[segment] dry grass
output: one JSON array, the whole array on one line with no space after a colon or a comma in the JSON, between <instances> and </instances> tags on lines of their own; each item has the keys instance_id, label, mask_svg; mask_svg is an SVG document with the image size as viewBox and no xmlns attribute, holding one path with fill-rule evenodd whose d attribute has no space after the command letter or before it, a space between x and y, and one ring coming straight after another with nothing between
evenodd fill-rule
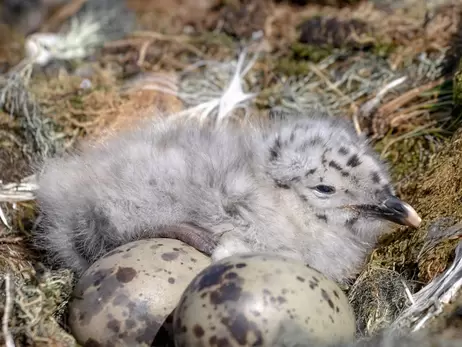
<instances>
[{"instance_id":1,"label":"dry grass","mask_svg":"<svg viewBox=\"0 0 462 347\"><path fill-rule=\"evenodd\" d=\"M427 14L421 5L399 10L374 7L370 4L341 7L308 6L296 7L283 2L237 1L218 6L218 1L183 1L179 11L173 11L169 1L130 1L130 7L138 11L139 30L122 39L108 41L90 61L76 61L71 64L58 64L35 72L29 86L23 90L37 106L29 119L16 107L13 118L7 106L0 116L0 179L5 183L17 181L27 175L31 162L43 154L43 143L36 140L50 139L57 151L65 150L83 140L100 141L150 115L154 108L176 112L186 106L176 97L140 88L169 75L172 89L205 92L203 85L191 83L182 71L196 61L234 59L242 40L249 46L257 40L263 55L246 77L247 87L260 89L255 108L262 109L281 104L288 109L321 106L334 114L352 119L360 130L368 134L384 157L392 163L399 193L414 205L424 219L423 226L414 232L401 228L385 240L372 256L370 263L350 294L358 313L362 312L361 326L373 331L391 322L402 307L390 310L389 302L405 302L405 294L399 285L390 287L391 279L402 278L419 287L446 268L457 240L445 240L434 247L433 251L418 257L430 223L449 216L448 225L461 220L459 169L462 165L461 133L451 136L459 123L453 101L453 83L454 57L459 53L462 5L453 4L433 9ZM11 335L17 346L72 346L76 343L66 330L66 304L72 288L72 275L68 272L47 269L40 265L41 255L34 252L29 243L36 216L32 200L15 204L0 202L11 229L0 226L0 267L3 290L0 313L10 315L9 323L3 326L3 337ZM23 38L0 36L0 69L13 66L21 59ZM321 23L319 30L299 43L301 23L308 21L308 26ZM409 77L389 90L385 87L404 76ZM52 27L63 20L58 16L46 23ZM261 31L263 38L250 40ZM218 81L205 74L211 84Z\"/></svg>"}]
</instances>

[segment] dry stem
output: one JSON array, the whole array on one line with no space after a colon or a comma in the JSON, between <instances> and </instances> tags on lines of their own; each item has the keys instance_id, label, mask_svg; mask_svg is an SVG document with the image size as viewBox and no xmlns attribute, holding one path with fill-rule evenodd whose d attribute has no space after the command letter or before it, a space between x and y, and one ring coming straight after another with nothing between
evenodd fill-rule
<instances>
[{"instance_id":1,"label":"dry stem","mask_svg":"<svg viewBox=\"0 0 462 347\"><path fill-rule=\"evenodd\" d=\"M14 285L11 280L11 276L9 272L5 276L5 292L6 298L3 317L2 322L2 330L4 337L6 347L15 347L14 339L9 329L9 323L14 303L13 293L14 289Z\"/></svg>"}]
</instances>

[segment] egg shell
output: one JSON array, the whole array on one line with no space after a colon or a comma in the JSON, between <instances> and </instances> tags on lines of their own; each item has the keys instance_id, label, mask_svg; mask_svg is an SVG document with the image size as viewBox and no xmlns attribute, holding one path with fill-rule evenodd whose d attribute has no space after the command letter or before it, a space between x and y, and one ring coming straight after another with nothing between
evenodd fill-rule
<instances>
[{"instance_id":1,"label":"egg shell","mask_svg":"<svg viewBox=\"0 0 462 347\"><path fill-rule=\"evenodd\" d=\"M174 329L175 343L176 347L217 346L274 346L282 334L297 330L305 332L310 341L328 342L351 341L355 335L355 316L346 296L336 283L327 278L319 272L298 261L277 255L261 254L236 255L225 258L211 265L199 273L186 289L174 314Z\"/></svg>"},{"instance_id":2,"label":"egg shell","mask_svg":"<svg viewBox=\"0 0 462 347\"><path fill-rule=\"evenodd\" d=\"M210 258L185 243L174 239L158 238L128 243L113 250L101 258L88 269L79 280L74 290L73 299L70 303L70 311L69 324L73 335L81 345L102 346L150 346L156 334L165 320L177 305L184 290L193 278L197 274L211 263Z\"/></svg>"}]
</instances>

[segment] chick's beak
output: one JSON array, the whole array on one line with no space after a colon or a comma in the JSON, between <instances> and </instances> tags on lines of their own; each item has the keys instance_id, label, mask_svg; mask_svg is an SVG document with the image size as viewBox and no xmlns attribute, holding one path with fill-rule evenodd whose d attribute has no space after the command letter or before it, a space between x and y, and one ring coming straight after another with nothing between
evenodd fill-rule
<instances>
[{"instance_id":1,"label":"chick's beak","mask_svg":"<svg viewBox=\"0 0 462 347\"><path fill-rule=\"evenodd\" d=\"M395 196L391 196L386 198L383 202L377 205L372 205L362 206L362 209L366 211L370 215L377 218L381 218L401 225L404 225L416 228L421 224L421 218L418 214L413 207L396 197Z\"/></svg>"},{"instance_id":2,"label":"chick's beak","mask_svg":"<svg viewBox=\"0 0 462 347\"><path fill-rule=\"evenodd\" d=\"M379 207L383 214L384 218L396 223L416 228L421 224L421 218L418 214L413 207L401 200L396 197L392 196L385 200Z\"/></svg>"}]
</instances>

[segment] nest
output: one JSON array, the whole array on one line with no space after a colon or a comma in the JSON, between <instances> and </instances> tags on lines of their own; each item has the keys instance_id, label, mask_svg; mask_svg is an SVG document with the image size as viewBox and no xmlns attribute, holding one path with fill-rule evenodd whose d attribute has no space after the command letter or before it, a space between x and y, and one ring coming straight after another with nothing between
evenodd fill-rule
<instances>
[{"instance_id":1,"label":"nest","mask_svg":"<svg viewBox=\"0 0 462 347\"><path fill-rule=\"evenodd\" d=\"M456 73L461 50L462 6L448 1L427 7L409 0L379 4L353 1L334 1L342 5L250 0L222 4L218 1L182 2L181 11L174 11L170 2L130 0L127 5L136 13L137 28L124 27L118 35L108 35L88 56L56 61L45 67L35 66L28 81L19 74L6 74L24 58L24 38L16 28L7 27L16 36L0 37L1 106L0 123L0 255L1 286L0 315L4 317L2 343L26 346L76 346L75 341L66 326L66 305L72 291L73 277L68 271L51 269L42 263L43 257L30 246L30 237L37 221L31 182L19 182L32 173L32 167L44 157L67 150L82 141L100 141L151 115L153 109L177 112L218 95L226 88L236 67L238 48L247 47L250 57L257 49L260 54L243 76L240 92L254 94L251 104L255 113L276 106L288 110L321 107L334 115L351 119L358 131L366 133L382 156L391 163L399 194L412 204L422 216L424 224L416 231L399 228L381 242L355 283L349 290L349 296L358 317L358 334L367 335L389 326L410 304L409 294L420 289L445 270L453 260L459 236L445 232L461 221L459 169L462 165L460 122L460 73ZM53 12L43 24L44 28L66 28L67 19L77 14L82 4L73 0L67 11ZM443 334L452 323L454 307L432 323L436 333ZM19 195L16 184L24 189Z\"/></svg>"}]
</instances>

